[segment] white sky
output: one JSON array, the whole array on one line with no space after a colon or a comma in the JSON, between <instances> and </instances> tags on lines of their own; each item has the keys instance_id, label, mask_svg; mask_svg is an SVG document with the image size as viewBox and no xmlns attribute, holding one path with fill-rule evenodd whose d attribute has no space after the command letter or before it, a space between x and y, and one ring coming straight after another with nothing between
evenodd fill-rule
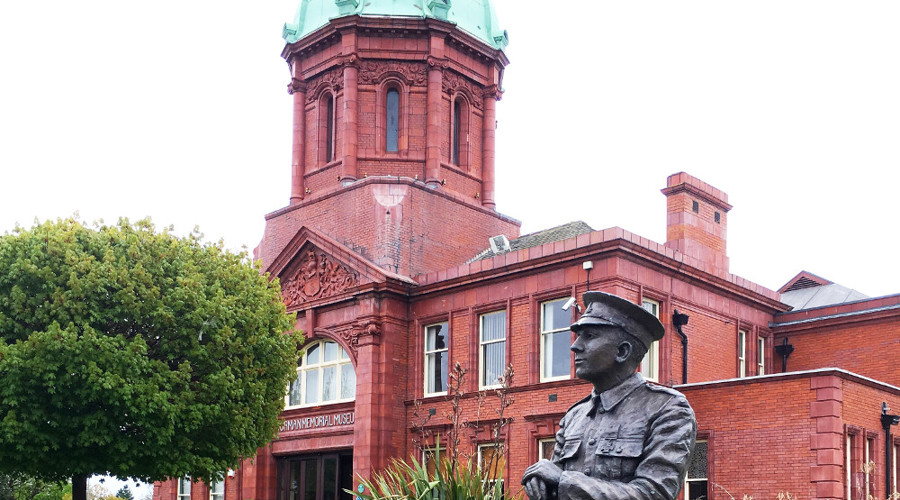
<instances>
[{"instance_id":1,"label":"white sky","mask_svg":"<svg viewBox=\"0 0 900 500\"><path fill-rule=\"evenodd\" d=\"M804 269L873 296L900 292L900 265L896 263L898 199L893 193L900 180L900 1L754 0L539 2L532 0L494 0L511 40L504 98L498 107L498 210L523 221L523 234L581 218L597 230L615 225L662 243L665 238L665 199L659 192L669 174L684 170L727 192L735 208L729 215L729 251L733 272L774 290ZM297 0L260 2L163 0L154 2L31 0L0 2L0 231L79 211L83 219L152 216L158 225L173 224L183 233L198 225L210 239L224 238L228 247L255 246L263 234L264 214L287 205L290 187L291 99L284 89L290 76L281 57L281 23L291 20Z\"/></svg>"}]
</instances>

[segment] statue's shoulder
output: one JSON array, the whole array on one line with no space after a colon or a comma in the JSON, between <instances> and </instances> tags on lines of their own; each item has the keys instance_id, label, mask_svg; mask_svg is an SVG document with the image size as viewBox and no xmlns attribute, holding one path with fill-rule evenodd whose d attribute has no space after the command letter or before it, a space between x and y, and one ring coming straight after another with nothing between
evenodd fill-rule
<instances>
[{"instance_id":1,"label":"statue's shoulder","mask_svg":"<svg viewBox=\"0 0 900 500\"><path fill-rule=\"evenodd\" d=\"M567 415L575 409L581 405L585 404L586 403L590 403L591 399L591 395L589 393L589 395L578 401L568 408L567 412Z\"/></svg>"},{"instance_id":2,"label":"statue's shoulder","mask_svg":"<svg viewBox=\"0 0 900 500\"><path fill-rule=\"evenodd\" d=\"M656 384L651 382L646 382L645 385L646 389L653 392L666 394L675 397L679 396L683 397L682 393L670 387L665 386Z\"/></svg>"},{"instance_id":3,"label":"statue's shoulder","mask_svg":"<svg viewBox=\"0 0 900 500\"><path fill-rule=\"evenodd\" d=\"M685 396L680 392L670 387L664 386L649 382L643 384L648 392L662 398L669 399L673 398L686 401Z\"/></svg>"}]
</instances>

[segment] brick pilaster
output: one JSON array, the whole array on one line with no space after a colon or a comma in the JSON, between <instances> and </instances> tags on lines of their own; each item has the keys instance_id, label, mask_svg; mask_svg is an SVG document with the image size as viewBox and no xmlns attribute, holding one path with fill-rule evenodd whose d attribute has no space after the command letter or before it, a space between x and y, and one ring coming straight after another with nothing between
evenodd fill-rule
<instances>
[{"instance_id":1,"label":"brick pilaster","mask_svg":"<svg viewBox=\"0 0 900 500\"><path fill-rule=\"evenodd\" d=\"M842 448L843 426L842 411L843 399L841 378L833 375L810 378L811 390L815 391L815 400L810 403L810 418L814 421L815 429L811 436L810 448L815 454L815 463L810 469L810 480L815 486L815 499L843 499L843 476L842 471L843 459Z\"/></svg>"}]
</instances>

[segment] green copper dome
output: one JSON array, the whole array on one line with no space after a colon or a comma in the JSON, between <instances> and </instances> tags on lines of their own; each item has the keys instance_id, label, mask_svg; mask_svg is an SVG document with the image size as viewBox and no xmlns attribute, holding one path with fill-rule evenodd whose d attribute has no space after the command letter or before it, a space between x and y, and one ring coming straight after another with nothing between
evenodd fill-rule
<instances>
[{"instance_id":1,"label":"green copper dome","mask_svg":"<svg viewBox=\"0 0 900 500\"><path fill-rule=\"evenodd\" d=\"M283 37L287 43L293 43L324 26L332 19L352 15L359 15L369 17L401 17L434 18L448 21L493 47L502 50L508 43L507 33L499 28L495 11L490 0L301 0L292 23L284 24Z\"/></svg>"}]
</instances>

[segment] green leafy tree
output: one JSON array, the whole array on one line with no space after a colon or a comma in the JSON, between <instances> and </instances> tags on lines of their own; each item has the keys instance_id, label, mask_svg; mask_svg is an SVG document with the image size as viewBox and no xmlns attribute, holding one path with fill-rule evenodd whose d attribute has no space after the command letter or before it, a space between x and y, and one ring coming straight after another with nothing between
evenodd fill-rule
<instances>
[{"instance_id":1,"label":"green leafy tree","mask_svg":"<svg viewBox=\"0 0 900 500\"><path fill-rule=\"evenodd\" d=\"M21 473L0 473L0 500L63 500L66 494L71 494L71 484L67 483L60 483L43 481L35 477L26 475Z\"/></svg>"},{"instance_id":2,"label":"green leafy tree","mask_svg":"<svg viewBox=\"0 0 900 500\"><path fill-rule=\"evenodd\" d=\"M57 220L0 236L0 472L20 472L51 481L72 477L74 500L86 500L86 478L97 473L151 481L186 475L209 480L253 454L276 434L286 384L293 374L300 334L292 332L293 318L285 312L278 283L259 274L246 257L224 250L222 244L203 243L200 233L178 238L166 230L157 232L149 220L88 227L75 220Z\"/></svg>"},{"instance_id":3,"label":"green leafy tree","mask_svg":"<svg viewBox=\"0 0 900 500\"><path fill-rule=\"evenodd\" d=\"M119 498L123 500L134 500L133 494L128 486L129 485L125 485L116 492L115 497Z\"/></svg>"}]
</instances>

